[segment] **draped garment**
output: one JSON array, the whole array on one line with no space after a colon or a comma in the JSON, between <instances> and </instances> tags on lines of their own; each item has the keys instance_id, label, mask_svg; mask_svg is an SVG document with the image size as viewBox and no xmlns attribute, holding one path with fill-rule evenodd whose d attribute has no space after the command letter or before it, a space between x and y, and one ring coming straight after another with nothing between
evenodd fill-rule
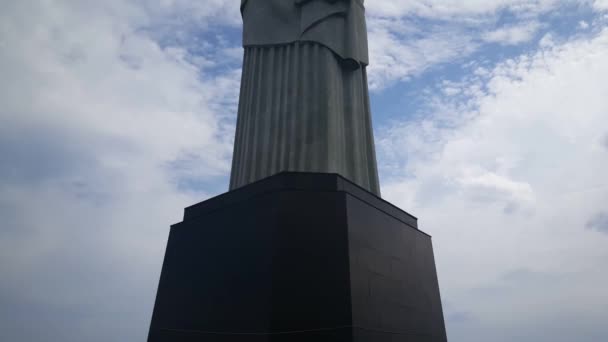
<instances>
[{"instance_id":1,"label":"draped garment","mask_svg":"<svg viewBox=\"0 0 608 342\"><path fill-rule=\"evenodd\" d=\"M373 193L380 195L367 80L367 39L361 43L361 32L355 34L354 42L348 42L349 27L360 26L365 32L365 21L362 2L358 0L243 0L242 5L244 28L244 59L230 187L232 190L283 171L304 172L337 173ZM319 18L311 26L303 24L307 15ZM329 35L317 40L315 34L330 31L343 37ZM306 13L306 6L322 3L329 6L308 7L313 13ZM354 5L360 13L356 15L351 14ZM258 33L275 31L274 36ZM332 13L317 12L324 8ZM264 27L250 28L257 24Z\"/></svg>"}]
</instances>

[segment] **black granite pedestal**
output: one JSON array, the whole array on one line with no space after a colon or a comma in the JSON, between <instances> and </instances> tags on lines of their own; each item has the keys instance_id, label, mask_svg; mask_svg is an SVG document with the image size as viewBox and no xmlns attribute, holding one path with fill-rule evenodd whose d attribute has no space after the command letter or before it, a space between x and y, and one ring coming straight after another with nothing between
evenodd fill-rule
<instances>
[{"instance_id":1,"label":"black granite pedestal","mask_svg":"<svg viewBox=\"0 0 608 342\"><path fill-rule=\"evenodd\" d=\"M185 209L184 221L171 228L148 340L152 342L186 342L349 341L374 342L447 341L430 236L418 230L416 218L337 175L326 174L282 173Z\"/></svg>"}]
</instances>

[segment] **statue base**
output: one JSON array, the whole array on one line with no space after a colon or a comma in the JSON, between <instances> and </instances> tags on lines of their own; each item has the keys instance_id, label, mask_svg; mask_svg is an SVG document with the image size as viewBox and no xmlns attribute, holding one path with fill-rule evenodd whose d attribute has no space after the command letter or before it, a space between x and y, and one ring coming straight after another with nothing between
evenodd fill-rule
<instances>
[{"instance_id":1,"label":"statue base","mask_svg":"<svg viewBox=\"0 0 608 342\"><path fill-rule=\"evenodd\" d=\"M281 173L185 209L184 221L172 226L165 255L148 342L184 342L353 341L370 342L395 341L447 341L432 247L431 237L418 230L416 218L336 174Z\"/></svg>"}]
</instances>

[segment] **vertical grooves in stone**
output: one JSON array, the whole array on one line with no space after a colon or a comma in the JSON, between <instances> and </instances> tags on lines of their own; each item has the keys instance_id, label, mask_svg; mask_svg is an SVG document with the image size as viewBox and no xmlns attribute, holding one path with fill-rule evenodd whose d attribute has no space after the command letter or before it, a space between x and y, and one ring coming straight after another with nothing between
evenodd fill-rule
<instances>
[{"instance_id":1,"label":"vertical grooves in stone","mask_svg":"<svg viewBox=\"0 0 608 342\"><path fill-rule=\"evenodd\" d=\"M317 49L318 67L319 68L315 79L315 88L319 89L316 109L317 113L318 127L314 130L315 136L317 140L316 149L318 156L316 162L315 169L330 171L329 160L330 151L332 144L329 139L330 135L328 128L330 125L330 120L334 111L331 100L332 96L329 97L332 77L329 77L330 67L329 63L322 63L328 53L332 54L320 45Z\"/></svg>"},{"instance_id":2,"label":"vertical grooves in stone","mask_svg":"<svg viewBox=\"0 0 608 342\"><path fill-rule=\"evenodd\" d=\"M257 97L254 96L256 87L259 87L259 83L261 82L261 72L263 71L258 68L258 60L260 60L261 49L252 50L253 59L248 72L252 74L247 76L251 78L247 104L245 110L246 114L246 118L244 126L245 136L243 148L243 156L240 165L241 167L240 184L246 184L250 182L249 178L249 174L253 168L251 154L253 140L255 137L255 128L252 129L254 117L256 113L257 105L258 102Z\"/></svg>"},{"instance_id":3,"label":"vertical grooves in stone","mask_svg":"<svg viewBox=\"0 0 608 342\"><path fill-rule=\"evenodd\" d=\"M236 135L238 139L238 144L235 140L235 145L233 159L233 164L230 189L232 189L245 182L244 175L246 168L245 164L247 160L247 152L249 127L249 123L251 115L251 107L252 101L253 83L256 78L252 73L255 73L257 62L257 50L245 49L244 63L242 77L242 85L239 106Z\"/></svg>"},{"instance_id":4,"label":"vertical grooves in stone","mask_svg":"<svg viewBox=\"0 0 608 342\"><path fill-rule=\"evenodd\" d=\"M285 82L281 90L282 97L281 108L281 117L282 119L279 125L281 138L278 142L279 146L276 147L280 150L279 156L277 172L288 169L288 146L289 133L287 129L289 125L287 125L290 112L289 104L291 103L288 99L293 89L291 79L294 77L291 71L291 64L293 45L288 45L285 49L285 56L284 65L281 67L286 71L284 72L285 78Z\"/></svg>"},{"instance_id":5,"label":"vertical grooves in stone","mask_svg":"<svg viewBox=\"0 0 608 342\"><path fill-rule=\"evenodd\" d=\"M365 69L351 70L343 67L339 60L329 49L315 43L296 43L273 47L249 47L245 49L242 80L230 188L234 189L283 171L338 173L372 192L379 194L376 160L371 123L371 116Z\"/></svg>"},{"instance_id":6,"label":"vertical grooves in stone","mask_svg":"<svg viewBox=\"0 0 608 342\"><path fill-rule=\"evenodd\" d=\"M296 127L296 131L295 133L297 137L296 146L296 170L303 170L305 165L307 139L306 135L310 121L310 103L311 99L307 96L310 96L309 88L310 90L310 74L311 70L310 66L312 63L310 60L311 56L309 47L312 46L305 43L301 45L302 51L302 59L299 64L301 68L299 75L301 85L298 94L299 110L297 119L299 123Z\"/></svg>"},{"instance_id":7,"label":"vertical grooves in stone","mask_svg":"<svg viewBox=\"0 0 608 342\"><path fill-rule=\"evenodd\" d=\"M271 89L262 92L258 91L270 83L268 81L273 75L266 73L262 73L258 87L259 90L253 95L257 97L258 105L253 115L254 129L253 128L254 136L252 146L254 152L251 164L253 171L249 181L252 182L256 180L261 174L259 166L261 157L264 152L263 147L264 132L265 126L263 122L267 120L266 101L270 95ZM261 69L266 70L270 66L269 53L270 48L262 48L261 60L263 64Z\"/></svg>"},{"instance_id":8,"label":"vertical grooves in stone","mask_svg":"<svg viewBox=\"0 0 608 342\"><path fill-rule=\"evenodd\" d=\"M347 158L346 143L348 137L345 132L345 124L344 120L348 111L347 106L342 105L344 96L343 77L341 77L341 69L339 65L332 65L331 68L332 86L336 89L334 95L330 101L335 109L334 116L335 116L334 121L336 125L336 130L334 134L340 137L340 139L332 141L332 144L335 145L336 171L334 172L346 172L341 170L347 170L347 164L346 160ZM342 174L347 177L349 175Z\"/></svg>"},{"instance_id":9,"label":"vertical grooves in stone","mask_svg":"<svg viewBox=\"0 0 608 342\"><path fill-rule=\"evenodd\" d=\"M373 193L380 194L379 176L377 170L377 163L373 125L372 115L366 115L366 125L368 134L367 138L369 142L366 146L366 154L369 159L367 165L367 171L369 183L369 188ZM365 93L369 93L366 67L362 69L363 79L363 85ZM366 112L371 113L371 105L369 96L364 98Z\"/></svg>"},{"instance_id":10,"label":"vertical grooves in stone","mask_svg":"<svg viewBox=\"0 0 608 342\"><path fill-rule=\"evenodd\" d=\"M343 120L343 132L345 141L349 142L355 139L353 123L353 112L352 108L354 107L353 101L351 93L352 89L347 87L347 83L352 82L352 73L346 73L342 80L342 87L343 91L342 98L343 103L348 104L344 107ZM345 178L354 179L353 174L353 170L356 166L354 153L348 153L347 148L355 148L351 146L344 146L345 166Z\"/></svg>"},{"instance_id":11,"label":"vertical grooves in stone","mask_svg":"<svg viewBox=\"0 0 608 342\"><path fill-rule=\"evenodd\" d=\"M276 80L275 81L275 87L273 91L274 97L270 127L270 144L274 144L270 148L270 156L267 169L271 173L275 173L279 170L277 162L281 147L280 129L280 125L282 114L282 104L284 97L283 91L284 87L284 78L285 78L283 70L285 63L285 49L277 49L277 60L276 67L278 71Z\"/></svg>"},{"instance_id":12,"label":"vertical grooves in stone","mask_svg":"<svg viewBox=\"0 0 608 342\"><path fill-rule=\"evenodd\" d=\"M257 121L260 125L261 136L258 139L259 145L257 149L257 162L255 175L255 179L262 179L264 172L270 172L269 167L269 162L271 157L273 146L271 146L271 135L274 118L274 113L276 110L275 102L278 85L277 78L278 74L275 72L267 75L267 79L263 81L263 86L267 87L265 92L259 92L265 97L261 111L261 115L257 115ZM268 65L269 68L276 68L275 57L275 53L277 49L271 48L266 49Z\"/></svg>"},{"instance_id":13,"label":"vertical grooves in stone","mask_svg":"<svg viewBox=\"0 0 608 342\"><path fill-rule=\"evenodd\" d=\"M360 172L355 176L362 181L362 185L366 188L370 188L369 180L367 176L367 164L368 166L367 146L358 146L364 150L356 152L356 156L358 157L357 164L363 166L356 169ZM368 137L366 128L368 122L364 113L367 112L363 110L357 112L357 117L356 121L357 125L357 137L363 141L368 141ZM364 93L363 80L363 72L360 68L355 74L358 81L356 82L357 88L357 93ZM357 96L356 100L358 103L358 108L366 108L366 98L368 97Z\"/></svg>"},{"instance_id":14,"label":"vertical grooves in stone","mask_svg":"<svg viewBox=\"0 0 608 342\"><path fill-rule=\"evenodd\" d=\"M306 122L306 143L304 147L304 155L309 156L309 166L311 170L321 170L319 160L324 155L324 151L320 150L319 147L322 143L320 135L314 127L317 126L322 127L322 116L327 116L326 110L321 116L320 114L320 110L322 93L322 89L318 81L321 70L318 70L322 65L319 55L320 46L318 44L314 44L311 49L310 64L310 80L309 89L317 89L317 91L311 94L315 95L309 97L309 101L308 118Z\"/></svg>"},{"instance_id":15,"label":"vertical grooves in stone","mask_svg":"<svg viewBox=\"0 0 608 342\"><path fill-rule=\"evenodd\" d=\"M241 169L240 164L241 159L236 156L240 154L239 146L242 146L242 139L244 134L244 130L237 130L235 136L234 140L234 144L232 164L232 171L230 179L230 187L232 188L233 184L235 184L238 177ZM241 77L240 93L242 97L247 91L247 83L248 79L245 73L243 73ZM248 63L248 51L246 50L244 54L243 70L245 70ZM239 101L238 110L239 114L244 112L243 108L245 105L246 101ZM244 115L237 115L237 127L242 126L242 122L244 118Z\"/></svg>"},{"instance_id":16,"label":"vertical grooves in stone","mask_svg":"<svg viewBox=\"0 0 608 342\"><path fill-rule=\"evenodd\" d=\"M288 149L286 151L288 163L286 170L291 171L297 170L296 159L297 152L296 147L297 140L296 129L297 118L299 117L301 110L299 106L302 85L299 78L300 50L300 43L294 44L293 62L290 66L290 70L292 70L292 85L293 89L289 99L291 104L290 111L286 115L288 118L288 122L287 133L289 137Z\"/></svg>"}]
</instances>

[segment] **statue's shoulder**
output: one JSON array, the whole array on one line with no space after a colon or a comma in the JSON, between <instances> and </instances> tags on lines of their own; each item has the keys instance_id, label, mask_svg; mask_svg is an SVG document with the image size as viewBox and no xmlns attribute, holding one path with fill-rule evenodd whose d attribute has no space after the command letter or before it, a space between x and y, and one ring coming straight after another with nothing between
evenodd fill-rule
<instances>
[{"instance_id":1,"label":"statue's shoulder","mask_svg":"<svg viewBox=\"0 0 608 342\"><path fill-rule=\"evenodd\" d=\"M241 0L241 10L243 21L243 46L253 46L276 45L290 43L297 41L300 35L300 22L299 7L295 3L296 0Z\"/></svg>"},{"instance_id":2,"label":"statue's shoulder","mask_svg":"<svg viewBox=\"0 0 608 342\"><path fill-rule=\"evenodd\" d=\"M345 15L349 10L349 0L296 0L301 8L301 29L303 33L313 26L321 22L326 18L337 15Z\"/></svg>"}]
</instances>

